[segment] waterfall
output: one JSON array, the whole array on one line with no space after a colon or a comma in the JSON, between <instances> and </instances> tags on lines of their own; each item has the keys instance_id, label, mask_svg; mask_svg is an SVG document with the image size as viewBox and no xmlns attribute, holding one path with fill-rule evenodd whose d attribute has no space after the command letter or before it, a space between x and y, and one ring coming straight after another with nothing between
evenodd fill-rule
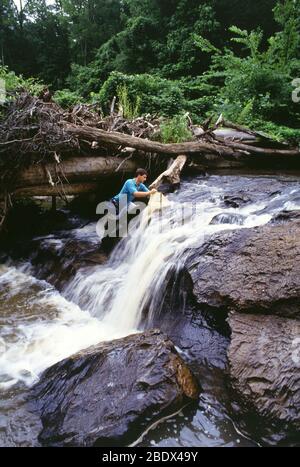
<instances>
[{"instance_id":1,"label":"waterfall","mask_svg":"<svg viewBox=\"0 0 300 467\"><path fill-rule=\"evenodd\" d=\"M266 223L289 202L296 203L291 197L291 186L287 187L270 202L269 195L265 193L251 202L236 209L224 206L224 188L220 182L221 177L211 177L207 179L200 178L183 183L181 191L169 196L170 204L163 213L156 212L150 217L144 212L143 217L138 219L130 236L123 239L118 243L105 264L92 266L80 269L61 294L47 283L34 278L30 264L7 264L0 267L0 302L4 311L1 316L0 357L0 388L7 388L21 380L31 385L44 369L78 351L101 341L114 339L139 331L143 312L151 316L160 311L168 278L171 271L181 270L187 250L200 245L212 234L220 231L253 227ZM94 243L96 228L95 223L82 231L74 231L69 235L91 235ZM222 223L211 222L217 216L221 216Z\"/></svg>"}]
</instances>

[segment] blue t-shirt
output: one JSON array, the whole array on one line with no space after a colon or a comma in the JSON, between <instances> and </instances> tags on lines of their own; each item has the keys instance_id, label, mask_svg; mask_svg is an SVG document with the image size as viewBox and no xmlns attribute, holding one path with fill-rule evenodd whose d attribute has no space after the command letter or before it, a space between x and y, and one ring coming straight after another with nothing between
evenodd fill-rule
<instances>
[{"instance_id":1,"label":"blue t-shirt","mask_svg":"<svg viewBox=\"0 0 300 467\"><path fill-rule=\"evenodd\" d=\"M149 192L148 188L142 183L141 182L138 186L137 184L135 180L136 179L128 179L123 186L123 187L119 194L112 198L116 201L118 202L121 195L127 195L127 204L128 204L134 200L134 193L137 192Z\"/></svg>"}]
</instances>

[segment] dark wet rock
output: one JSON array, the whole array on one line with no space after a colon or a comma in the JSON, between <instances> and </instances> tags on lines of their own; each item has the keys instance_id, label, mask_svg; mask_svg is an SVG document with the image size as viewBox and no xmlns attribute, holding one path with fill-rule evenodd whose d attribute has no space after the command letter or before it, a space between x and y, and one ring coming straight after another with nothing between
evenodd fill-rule
<instances>
[{"instance_id":1,"label":"dark wet rock","mask_svg":"<svg viewBox=\"0 0 300 467\"><path fill-rule=\"evenodd\" d=\"M0 447L37 447L41 445L38 441L38 436L42 426L39 414L33 409L35 408L29 406L27 398L29 390L19 384L5 392L1 391L1 406L0 429Z\"/></svg>"},{"instance_id":2,"label":"dark wet rock","mask_svg":"<svg viewBox=\"0 0 300 467\"><path fill-rule=\"evenodd\" d=\"M199 249L192 249L186 265L194 285L193 291L200 306L226 311L232 310L249 313L275 314L292 318L300 317L300 222L290 222L280 225L268 225L251 229L243 229L216 234L205 242Z\"/></svg>"},{"instance_id":3,"label":"dark wet rock","mask_svg":"<svg viewBox=\"0 0 300 467\"><path fill-rule=\"evenodd\" d=\"M190 276L187 274L185 269L178 271L177 269L173 271L170 270L164 287L163 296L154 297L155 303L151 306L155 309L154 313L149 312L147 306L144 312L143 329L159 328L163 332L165 332L176 346L180 348L184 355L184 359L192 370L199 378L201 382L205 385L208 376L207 371L216 369L221 370L225 370L227 366L227 350L229 343L230 330L226 320L227 315L207 313L200 309L193 295L193 285Z\"/></svg>"},{"instance_id":4,"label":"dark wet rock","mask_svg":"<svg viewBox=\"0 0 300 467\"><path fill-rule=\"evenodd\" d=\"M281 195L282 191L278 190L276 191L274 191L271 193L269 195L270 198L277 197L279 195Z\"/></svg>"},{"instance_id":5,"label":"dark wet rock","mask_svg":"<svg viewBox=\"0 0 300 467\"><path fill-rule=\"evenodd\" d=\"M30 246L30 253L28 253L34 273L39 279L46 280L60 290L61 290L70 279L75 276L79 269L86 267L105 263L108 257L108 251L103 248L100 243L91 242L82 238L73 238L67 235L64 237L47 237L43 239L38 239L33 241Z\"/></svg>"},{"instance_id":6,"label":"dark wet rock","mask_svg":"<svg viewBox=\"0 0 300 467\"><path fill-rule=\"evenodd\" d=\"M247 195L243 195L242 194L235 196L225 195L224 198L224 202L225 206L234 208L238 208L242 206L251 202L251 200Z\"/></svg>"},{"instance_id":7,"label":"dark wet rock","mask_svg":"<svg viewBox=\"0 0 300 467\"><path fill-rule=\"evenodd\" d=\"M198 398L199 388L195 378L177 353L171 341L158 330L152 330L141 334L132 335L125 338L93 346L74 355L53 366L43 374L40 381L33 390L34 398L38 402L43 428L38 439L43 445L54 446L117 446L130 444L138 438L155 420L179 410L187 402Z\"/></svg>"},{"instance_id":8,"label":"dark wet rock","mask_svg":"<svg viewBox=\"0 0 300 467\"><path fill-rule=\"evenodd\" d=\"M228 353L229 357L231 378L234 389L241 395L250 409L254 408L261 415L288 424L299 430L300 424L300 321L271 316L259 315L249 315L234 313L229 317L229 322L232 332L231 342Z\"/></svg>"},{"instance_id":9,"label":"dark wet rock","mask_svg":"<svg viewBox=\"0 0 300 467\"><path fill-rule=\"evenodd\" d=\"M291 220L300 220L300 210L296 210L290 211L284 210L279 213L272 218L271 223L274 224L283 223L287 222Z\"/></svg>"},{"instance_id":10,"label":"dark wet rock","mask_svg":"<svg viewBox=\"0 0 300 467\"><path fill-rule=\"evenodd\" d=\"M245 218L243 215L241 215L233 213L222 213L215 216L210 223L211 225L224 224L230 224L243 225Z\"/></svg>"}]
</instances>

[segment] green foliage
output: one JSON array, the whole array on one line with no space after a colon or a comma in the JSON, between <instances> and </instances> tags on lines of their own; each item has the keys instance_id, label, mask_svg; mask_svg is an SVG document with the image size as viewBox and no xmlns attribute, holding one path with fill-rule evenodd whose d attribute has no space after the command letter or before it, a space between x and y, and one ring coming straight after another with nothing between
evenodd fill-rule
<instances>
[{"instance_id":1,"label":"green foliage","mask_svg":"<svg viewBox=\"0 0 300 467\"><path fill-rule=\"evenodd\" d=\"M53 95L53 100L62 107L65 108L69 108L83 101L82 97L76 92L72 91L68 89L63 89L55 92L54 97Z\"/></svg>"},{"instance_id":2,"label":"green foliage","mask_svg":"<svg viewBox=\"0 0 300 467\"><path fill-rule=\"evenodd\" d=\"M54 87L62 86L63 82L70 70L70 61L67 30L60 11L59 2L48 6L46 0L30 0L18 2L11 0L2 0L0 3L0 63L7 66L18 74L22 74L25 77L35 76ZM15 6L18 4L19 9Z\"/></svg>"},{"instance_id":3,"label":"green foliage","mask_svg":"<svg viewBox=\"0 0 300 467\"><path fill-rule=\"evenodd\" d=\"M84 66L76 64L72 64L71 68L71 72L66 80L66 84L69 89L77 93L82 96L87 100L92 92L98 91L101 85L101 81L97 74L96 70L88 66Z\"/></svg>"},{"instance_id":4,"label":"green foliage","mask_svg":"<svg viewBox=\"0 0 300 467\"><path fill-rule=\"evenodd\" d=\"M181 115L176 116L169 120L163 121L160 128L160 132L159 137L162 143L179 143L192 140L193 136L191 132L188 127L187 120L187 115Z\"/></svg>"},{"instance_id":5,"label":"green foliage","mask_svg":"<svg viewBox=\"0 0 300 467\"><path fill-rule=\"evenodd\" d=\"M29 92L34 95L38 95L45 86L41 82L34 78L30 78L26 79L21 75L16 75L15 72L11 71L5 66L0 66L0 79L4 80L6 92L11 93L23 89Z\"/></svg>"},{"instance_id":6,"label":"green foliage","mask_svg":"<svg viewBox=\"0 0 300 467\"><path fill-rule=\"evenodd\" d=\"M127 92L127 97L130 102L136 103L138 98L140 102L140 113L145 114L149 113L166 116L173 116L186 109L187 103L184 96L184 93L180 86L180 82L171 81L157 76L145 74L139 75L127 75L117 72L113 72L103 85L98 95L98 100L103 109L108 110L113 97L117 95L118 89L123 86L126 86Z\"/></svg>"},{"instance_id":7,"label":"green foliage","mask_svg":"<svg viewBox=\"0 0 300 467\"><path fill-rule=\"evenodd\" d=\"M188 111L194 122L201 123L207 115L223 113L225 117L245 125L266 127L278 138L296 138L298 131L286 129L300 127L300 104L292 102L293 79L300 77L300 0L181 0L56 0L50 3L45 0L24 0L17 5L13 0L1 0L0 5L0 63L16 73L5 71L7 87L12 89L21 85L37 93L40 85L29 77L36 76L57 91L55 98L62 106L67 107L83 100L97 102L107 112L114 96L120 95L125 114L131 118L139 113L152 113L170 118Z\"/></svg>"},{"instance_id":8,"label":"green foliage","mask_svg":"<svg viewBox=\"0 0 300 467\"><path fill-rule=\"evenodd\" d=\"M83 0L60 0L61 7L62 21L67 25L68 31L70 52L74 60L77 64L86 66L90 61L94 59L96 51L101 45L105 43L114 35L118 33L121 27L121 4L120 0L99 0L95 1Z\"/></svg>"},{"instance_id":9,"label":"green foliage","mask_svg":"<svg viewBox=\"0 0 300 467\"><path fill-rule=\"evenodd\" d=\"M117 88L117 94L119 101L119 107L122 112L123 116L128 119L131 120L137 117L138 117L141 105L141 97L139 96L136 97L135 101L133 101L129 98L127 86L126 85L122 85Z\"/></svg>"},{"instance_id":10,"label":"green foliage","mask_svg":"<svg viewBox=\"0 0 300 467\"><path fill-rule=\"evenodd\" d=\"M300 27L300 0L285 0L284 7L280 1L275 10L275 17L283 29L267 40L267 47L263 47L263 35L261 30L248 32L237 27L231 27L230 30L234 35L232 42L243 47L239 52L225 47L221 53L202 38L196 38L197 44L203 47L203 43L207 52L212 53L212 62L209 70L203 78L208 84L217 85L217 92L213 100L213 108L216 114L223 113L228 119L248 125L255 120L274 122L279 125L297 126L300 122L300 110L298 105L292 101L292 81L300 72L300 62L299 58L300 41L299 37Z\"/></svg>"},{"instance_id":11,"label":"green foliage","mask_svg":"<svg viewBox=\"0 0 300 467\"><path fill-rule=\"evenodd\" d=\"M300 145L300 129L296 128L291 128L286 126L275 124L271 122L256 120L254 121L252 121L250 127L254 129L254 130L258 130L264 132L272 138L277 141L290 143L290 144L295 146Z\"/></svg>"}]
</instances>

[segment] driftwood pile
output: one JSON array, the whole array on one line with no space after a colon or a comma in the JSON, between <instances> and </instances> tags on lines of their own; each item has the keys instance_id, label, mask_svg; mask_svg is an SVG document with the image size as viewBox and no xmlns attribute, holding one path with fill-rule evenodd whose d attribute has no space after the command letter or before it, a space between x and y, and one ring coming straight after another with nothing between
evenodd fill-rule
<instances>
[{"instance_id":1,"label":"driftwood pile","mask_svg":"<svg viewBox=\"0 0 300 467\"><path fill-rule=\"evenodd\" d=\"M82 127L103 130L107 132L114 131L141 138L152 138L155 132L159 131L159 119L138 118L132 121L128 121L122 117L114 114L105 118L101 114L96 105L77 105L69 111L65 111L52 101L46 102L42 99L23 92L18 97L7 104L0 122L0 169L23 168L30 163L39 162L55 162L61 156L67 158L69 154L74 155L78 154L87 155L95 151L96 147L83 138L76 137L73 131L69 131L69 123L73 128ZM102 147L106 148L105 141Z\"/></svg>"},{"instance_id":2,"label":"driftwood pile","mask_svg":"<svg viewBox=\"0 0 300 467\"><path fill-rule=\"evenodd\" d=\"M66 111L52 101L47 91L37 98L24 91L9 101L1 111L0 130L0 203L2 203L2 218L0 212L0 227L11 204L12 196L29 196L40 195L73 194L94 190L102 177L112 176L119 172L123 174L130 173L138 166L143 164L153 156L160 159L167 172L159 179L179 180L181 171L187 160L190 167L211 168L238 167L242 164L252 166L262 163L273 169L274 165L284 168L292 161L293 168L299 164L300 156L299 148L291 148L286 145L272 141L266 136L226 121L221 116L214 125L209 119L200 127L187 122L194 137L192 141L176 144L164 144L159 141L161 119L147 116L128 121L115 112L112 105L111 115L104 117L97 105L86 105L80 104Z\"/></svg>"}]
</instances>

